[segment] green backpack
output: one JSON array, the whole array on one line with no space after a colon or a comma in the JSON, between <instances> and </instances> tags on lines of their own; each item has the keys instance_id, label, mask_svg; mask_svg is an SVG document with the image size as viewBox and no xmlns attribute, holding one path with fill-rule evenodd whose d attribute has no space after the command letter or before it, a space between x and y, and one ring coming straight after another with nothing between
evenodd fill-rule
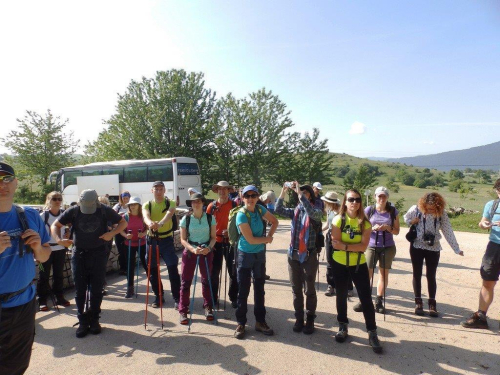
<instances>
[{"instance_id":1,"label":"green backpack","mask_svg":"<svg viewBox=\"0 0 500 375\"><path fill-rule=\"evenodd\" d=\"M236 217L238 212L242 212L248 217L249 226L251 222L251 218L250 214L246 208L240 206L234 208L229 212L228 231L228 236L230 245L233 246L237 245L241 235L238 230L236 223ZM256 207L259 214L262 220L262 209L258 204Z\"/></svg>"}]
</instances>

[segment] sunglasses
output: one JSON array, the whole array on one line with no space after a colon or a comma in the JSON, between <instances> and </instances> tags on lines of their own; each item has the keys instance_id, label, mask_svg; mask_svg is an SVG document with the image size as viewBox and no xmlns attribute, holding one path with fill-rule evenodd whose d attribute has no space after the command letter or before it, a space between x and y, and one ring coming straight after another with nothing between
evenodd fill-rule
<instances>
[{"instance_id":1,"label":"sunglasses","mask_svg":"<svg viewBox=\"0 0 500 375\"><path fill-rule=\"evenodd\" d=\"M350 197L346 199L348 200L347 201L351 203L355 202L357 203L361 203L362 199L359 197L356 198Z\"/></svg>"},{"instance_id":2,"label":"sunglasses","mask_svg":"<svg viewBox=\"0 0 500 375\"><path fill-rule=\"evenodd\" d=\"M249 195L245 195L244 198L250 199L254 199L258 197L258 194L247 194Z\"/></svg>"},{"instance_id":3,"label":"sunglasses","mask_svg":"<svg viewBox=\"0 0 500 375\"><path fill-rule=\"evenodd\" d=\"M62 201L63 200L62 197L52 197L51 200L54 201Z\"/></svg>"},{"instance_id":4,"label":"sunglasses","mask_svg":"<svg viewBox=\"0 0 500 375\"><path fill-rule=\"evenodd\" d=\"M0 176L0 180L4 182L6 184L11 183L13 180L14 182L15 176L9 175L5 175L7 176Z\"/></svg>"}]
</instances>

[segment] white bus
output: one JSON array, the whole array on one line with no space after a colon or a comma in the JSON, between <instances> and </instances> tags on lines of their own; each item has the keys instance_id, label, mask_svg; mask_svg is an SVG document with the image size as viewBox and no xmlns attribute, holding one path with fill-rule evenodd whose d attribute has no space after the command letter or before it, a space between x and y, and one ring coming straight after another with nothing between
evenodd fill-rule
<instances>
[{"instance_id":1,"label":"white bus","mask_svg":"<svg viewBox=\"0 0 500 375\"><path fill-rule=\"evenodd\" d=\"M185 206L188 198L188 188L192 187L201 192L201 178L199 169L196 159L187 157L176 157L165 159L133 160L124 160L108 162L101 162L64 168L50 174L50 181L56 183L56 190L61 191L63 196L63 203L67 205L78 201L80 192L85 189L95 189L99 195L108 195L112 203L117 202L119 194L124 191L129 191L132 196L139 196L143 203L153 199L152 186L153 181L163 181L166 188L166 196L176 201L177 206Z\"/></svg>"}]
</instances>

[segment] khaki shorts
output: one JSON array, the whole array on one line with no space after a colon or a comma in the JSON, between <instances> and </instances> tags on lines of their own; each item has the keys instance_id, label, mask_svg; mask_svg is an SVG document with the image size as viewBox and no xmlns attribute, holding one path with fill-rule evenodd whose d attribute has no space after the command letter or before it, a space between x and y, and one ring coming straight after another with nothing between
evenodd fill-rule
<instances>
[{"instance_id":1,"label":"khaki shorts","mask_svg":"<svg viewBox=\"0 0 500 375\"><path fill-rule=\"evenodd\" d=\"M368 247L365 253L366 261L369 268L372 269L377 265L377 262L379 262L379 267L387 269L391 269L392 263L395 257L396 253L396 246L390 246L388 247L378 247L376 248L372 247ZM383 255L381 254L385 254L385 260Z\"/></svg>"}]
</instances>

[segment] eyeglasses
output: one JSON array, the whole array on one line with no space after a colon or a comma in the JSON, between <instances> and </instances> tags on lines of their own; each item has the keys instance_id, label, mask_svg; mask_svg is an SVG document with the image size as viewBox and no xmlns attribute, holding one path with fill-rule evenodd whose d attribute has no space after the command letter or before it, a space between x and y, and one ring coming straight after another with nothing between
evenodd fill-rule
<instances>
[{"instance_id":1,"label":"eyeglasses","mask_svg":"<svg viewBox=\"0 0 500 375\"><path fill-rule=\"evenodd\" d=\"M63 200L62 197L52 197L51 200L54 201L62 201Z\"/></svg>"},{"instance_id":2,"label":"eyeglasses","mask_svg":"<svg viewBox=\"0 0 500 375\"><path fill-rule=\"evenodd\" d=\"M14 182L15 176L9 175L5 175L7 176L0 176L0 180L4 182L2 183L8 184L12 182L13 180Z\"/></svg>"},{"instance_id":3,"label":"eyeglasses","mask_svg":"<svg viewBox=\"0 0 500 375\"><path fill-rule=\"evenodd\" d=\"M346 199L348 200L347 201L351 203L355 202L357 203L361 203L362 199L359 197L356 198L350 197Z\"/></svg>"},{"instance_id":4,"label":"eyeglasses","mask_svg":"<svg viewBox=\"0 0 500 375\"><path fill-rule=\"evenodd\" d=\"M258 197L258 195L256 194L247 194L249 195L245 195L244 198L250 199L254 199Z\"/></svg>"}]
</instances>

